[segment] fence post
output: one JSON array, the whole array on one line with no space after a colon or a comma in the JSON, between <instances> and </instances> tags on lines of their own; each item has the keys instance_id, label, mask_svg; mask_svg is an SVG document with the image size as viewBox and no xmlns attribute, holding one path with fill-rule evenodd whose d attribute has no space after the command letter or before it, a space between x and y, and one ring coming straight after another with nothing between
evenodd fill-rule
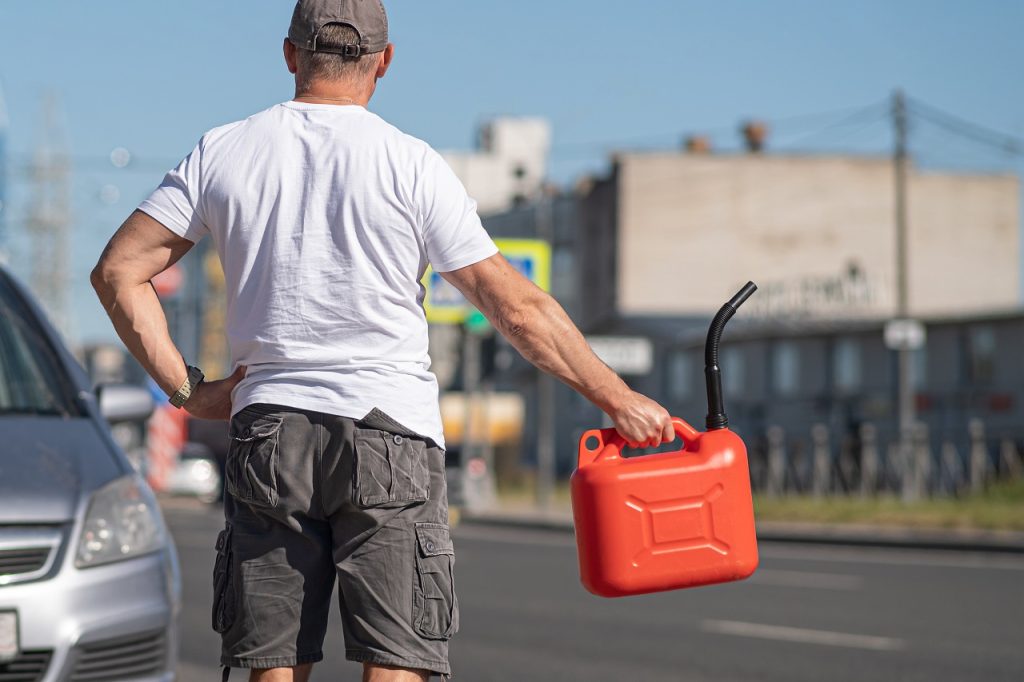
<instances>
[{"instance_id":1,"label":"fence post","mask_svg":"<svg viewBox=\"0 0 1024 682\"><path fill-rule=\"evenodd\" d=\"M786 472L785 459L784 430L778 426L772 426L767 429L768 451L768 469L767 494L771 496L781 496L785 490L785 476Z\"/></svg>"},{"instance_id":2,"label":"fence post","mask_svg":"<svg viewBox=\"0 0 1024 682\"><path fill-rule=\"evenodd\" d=\"M812 427L811 434L813 445L812 493L814 497L822 497L829 492L831 477L831 453L829 445L829 429L823 424L816 424Z\"/></svg>"},{"instance_id":3,"label":"fence post","mask_svg":"<svg viewBox=\"0 0 1024 682\"><path fill-rule=\"evenodd\" d=\"M1024 474L1024 465L1014 442L1010 437L1004 437L1001 441L1000 453L1001 465L1002 469L1010 480L1019 480Z\"/></svg>"},{"instance_id":4,"label":"fence post","mask_svg":"<svg viewBox=\"0 0 1024 682\"><path fill-rule=\"evenodd\" d=\"M943 442L941 454L942 460L942 469L943 489L955 495L960 495L963 490L965 482L965 474L963 462L960 457L955 445L950 439ZM946 488L946 482L948 482L948 488Z\"/></svg>"},{"instance_id":5,"label":"fence post","mask_svg":"<svg viewBox=\"0 0 1024 682\"><path fill-rule=\"evenodd\" d=\"M835 493L852 494L855 490L856 484L854 480L857 472L856 453L854 447L854 439L851 434L846 434L841 440L839 447L838 458L836 465Z\"/></svg>"},{"instance_id":6,"label":"fence post","mask_svg":"<svg viewBox=\"0 0 1024 682\"><path fill-rule=\"evenodd\" d=\"M970 419L968 426L971 444L969 453L970 465L970 486L972 493L979 493L983 491L987 483L988 471L988 454L985 443L985 430L984 423L979 419Z\"/></svg>"},{"instance_id":7,"label":"fence post","mask_svg":"<svg viewBox=\"0 0 1024 682\"><path fill-rule=\"evenodd\" d=\"M879 456L876 439L877 435L876 427L869 423L865 423L860 426L861 452L861 483L860 492L862 496L874 495L877 490L879 467Z\"/></svg>"},{"instance_id":8,"label":"fence post","mask_svg":"<svg viewBox=\"0 0 1024 682\"><path fill-rule=\"evenodd\" d=\"M913 470L914 486L914 499L919 499L931 493L932 465L932 455L930 447L929 430L927 424L919 423L914 428L914 466Z\"/></svg>"},{"instance_id":9,"label":"fence post","mask_svg":"<svg viewBox=\"0 0 1024 682\"><path fill-rule=\"evenodd\" d=\"M891 441L886 445L885 458L885 463L882 474L882 480L879 486L879 491L890 491L901 492L904 478L903 457L903 449L900 445L899 441Z\"/></svg>"}]
</instances>

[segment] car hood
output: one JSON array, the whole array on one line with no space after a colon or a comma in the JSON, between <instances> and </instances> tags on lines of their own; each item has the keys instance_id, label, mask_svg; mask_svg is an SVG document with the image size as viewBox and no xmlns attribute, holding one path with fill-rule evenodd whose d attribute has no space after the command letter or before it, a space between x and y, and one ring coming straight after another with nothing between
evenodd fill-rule
<instances>
[{"instance_id":1,"label":"car hood","mask_svg":"<svg viewBox=\"0 0 1024 682\"><path fill-rule=\"evenodd\" d=\"M120 474L122 469L90 418L32 417L0 417L0 523L8 524L35 523L60 523L72 519L81 498Z\"/></svg>"}]
</instances>

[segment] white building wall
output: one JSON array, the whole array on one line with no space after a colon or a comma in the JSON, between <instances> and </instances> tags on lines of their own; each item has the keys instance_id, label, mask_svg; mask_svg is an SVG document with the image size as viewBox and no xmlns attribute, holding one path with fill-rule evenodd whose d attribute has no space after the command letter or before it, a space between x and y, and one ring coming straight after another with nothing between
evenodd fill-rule
<instances>
[{"instance_id":1,"label":"white building wall","mask_svg":"<svg viewBox=\"0 0 1024 682\"><path fill-rule=\"evenodd\" d=\"M882 158L687 155L676 153L628 154L618 158L619 195L618 236L618 305L621 314L710 314L750 278L763 288L744 312L778 315L889 316L895 311L895 252L893 175L891 163ZM910 305L914 315L958 313L1018 306L1020 286L1019 189L1016 177L913 173L909 184L910 230Z\"/></svg>"},{"instance_id":2,"label":"white building wall","mask_svg":"<svg viewBox=\"0 0 1024 682\"><path fill-rule=\"evenodd\" d=\"M513 206L518 196L526 199L534 197L539 193L546 178L551 135L550 125L545 119L501 117L487 123L480 129L478 149L473 152L442 152L443 156L466 187L468 192L478 203L478 210L483 214L503 211Z\"/></svg>"}]
</instances>

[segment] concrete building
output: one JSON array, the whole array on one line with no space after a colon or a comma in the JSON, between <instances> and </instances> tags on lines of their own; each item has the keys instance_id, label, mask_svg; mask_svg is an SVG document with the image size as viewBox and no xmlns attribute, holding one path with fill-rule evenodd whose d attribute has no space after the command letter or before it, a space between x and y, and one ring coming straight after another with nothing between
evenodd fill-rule
<instances>
[{"instance_id":1,"label":"concrete building","mask_svg":"<svg viewBox=\"0 0 1024 682\"><path fill-rule=\"evenodd\" d=\"M701 348L710 316L748 279L761 287L726 333L722 360L732 424L758 444L769 426L782 426L792 439L809 440L812 425L826 424L835 438L849 438L863 422L875 425L884 449L895 435L896 356L883 345L882 326L895 312L894 172L889 159L833 156L714 155L669 152L619 154L606 177L583 182L571 193L489 216L484 223L496 236L553 236L555 269L553 291L598 349L623 338L651 361L635 364L622 373L630 384L700 427L705 412ZM963 447L970 418L982 418L994 433L1024 444L1024 319L1020 298L1019 179L1008 175L970 175L912 170L908 189L910 309L928 327L928 346L916 356L918 416L936 438L954 438ZM601 413L565 388L558 397L558 457L563 473L572 468L577 435L604 422ZM506 379L528 391L528 369L515 364Z\"/></svg>"},{"instance_id":2,"label":"concrete building","mask_svg":"<svg viewBox=\"0 0 1024 682\"><path fill-rule=\"evenodd\" d=\"M620 154L609 177L593 184L579 199L586 207L587 223L581 226L581 244L594 254L586 260L597 265L582 275L584 288L601 287L604 308L611 299L619 316L708 314L749 278L762 287L750 310L771 316L886 317L895 312L894 181L891 161L883 158L689 154L677 153ZM908 190L909 220L909 294L911 315L952 315L1017 306L1020 300L1019 182L1015 176L912 172Z\"/></svg>"},{"instance_id":3,"label":"concrete building","mask_svg":"<svg viewBox=\"0 0 1024 682\"><path fill-rule=\"evenodd\" d=\"M856 440L861 426L867 422L876 427L879 444L884 448L897 440L895 369L894 353L884 346L881 320L808 320L792 323L775 320L736 321L726 333L721 361L727 408L732 421L742 433L752 436L751 446L763 457L763 437L770 426L782 426L793 451L809 451L813 426L827 425L837 451L842 440ZM984 424L993 461L1004 438L1014 443L1019 451L1024 451L1024 318L1024 312L995 311L962 316L922 318L927 331L927 346L914 353L915 374L914 391L918 422L928 427L931 450L937 455L943 443L952 443L963 457L969 449L969 422L976 418ZM703 334L695 334L659 347L661 373L644 381L645 388L662 397L669 410L699 420L706 411L703 370Z\"/></svg>"},{"instance_id":4,"label":"concrete building","mask_svg":"<svg viewBox=\"0 0 1024 682\"><path fill-rule=\"evenodd\" d=\"M483 214L503 211L537 197L546 179L551 133L549 124L545 119L520 117L500 117L487 122L480 128L476 152L442 152L443 156L466 187L469 194L477 201L479 211Z\"/></svg>"}]
</instances>

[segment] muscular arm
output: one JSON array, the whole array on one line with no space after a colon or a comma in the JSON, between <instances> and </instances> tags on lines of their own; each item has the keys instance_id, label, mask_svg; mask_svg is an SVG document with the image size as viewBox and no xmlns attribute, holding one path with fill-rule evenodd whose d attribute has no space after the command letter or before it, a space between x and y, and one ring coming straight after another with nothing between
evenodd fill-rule
<instances>
[{"instance_id":1,"label":"muscular arm","mask_svg":"<svg viewBox=\"0 0 1024 682\"><path fill-rule=\"evenodd\" d=\"M91 282L117 333L128 349L165 393L172 395L183 383L188 375L185 364L169 333L164 312L150 280L175 263L191 249L192 242L177 236L145 213L136 210L118 230L107 245L91 274ZM219 382L204 382L188 401L185 407L194 415L206 418L227 418L230 410L230 390L244 374L243 369L241 374L228 380L230 386ZM224 398L226 389L228 397L225 405Z\"/></svg>"},{"instance_id":2,"label":"muscular arm","mask_svg":"<svg viewBox=\"0 0 1024 682\"><path fill-rule=\"evenodd\" d=\"M520 274L499 254L470 266L441 274L452 284L491 321L494 326L529 362L566 383L608 414L623 437L633 446L654 445L675 438L668 413L656 403L632 390L593 353L586 341L559 304L550 296Z\"/></svg>"}]
</instances>

